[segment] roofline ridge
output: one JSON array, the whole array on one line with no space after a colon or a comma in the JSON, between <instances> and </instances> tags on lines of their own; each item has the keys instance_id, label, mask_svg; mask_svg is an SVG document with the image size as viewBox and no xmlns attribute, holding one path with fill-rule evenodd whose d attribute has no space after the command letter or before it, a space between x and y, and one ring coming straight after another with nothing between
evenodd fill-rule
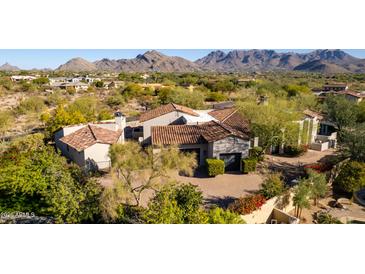
<instances>
[{"instance_id":1,"label":"roofline ridge","mask_svg":"<svg viewBox=\"0 0 365 274\"><path fill-rule=\"evenodd\" d=\"M223 123L234 114L239 110L235 108L232 109L235 109L231 112L233 113L231 113L226 117L222 120L222 124Z\"/></svg>"},{"instance_id":2,"label":"roofline ridge","mask_svg":"<svg viewBox=\"0 0 365 274\"><path fill-rule=\"evenodd\" d=\"M96 136L94 132L93 131L92 126L91 128L92 124L89 123L88 126L93 136L96 141L96 142L100 142L99 141Z\"/></svg>"}]
</instances>

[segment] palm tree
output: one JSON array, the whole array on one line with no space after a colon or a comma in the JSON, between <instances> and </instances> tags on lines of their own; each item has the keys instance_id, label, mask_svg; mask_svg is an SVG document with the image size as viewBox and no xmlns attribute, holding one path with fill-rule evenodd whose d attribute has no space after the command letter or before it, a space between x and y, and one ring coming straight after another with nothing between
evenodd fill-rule
<instances>
[{"instance_id":1,"label":"palm tree","mask_svg":"<svg viewBox=\"0 0 365 274\"><path fill-rule=\"evenodd\" d=\"M307 180L301 180L294 192L293 203L295 207L295 213L296 217L300 218L302 213L302 209L305 208L310 208L310 204L309 200L310 196L310 185L305 181Z\"/></svg>"}]
</instances>

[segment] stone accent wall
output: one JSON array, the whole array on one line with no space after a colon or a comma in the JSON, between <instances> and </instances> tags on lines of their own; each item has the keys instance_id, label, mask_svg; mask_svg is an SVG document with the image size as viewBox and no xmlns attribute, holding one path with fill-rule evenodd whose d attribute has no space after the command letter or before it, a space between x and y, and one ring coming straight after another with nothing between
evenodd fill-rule
<instances>
[{"instance_id":1,"label":"stone accent wall","mask_svg":"<svg viewBox=\"0 0 365 274\"><path fill-rule=\"evenodd\" d=\"M249 156L250 142L249 140L246 140L231 136L226 138L225 139L219 140L213 143L213 150L212 157L214 158L218 158L220 153L241 153L243 159Z\"/></svg>"}]
</instances>

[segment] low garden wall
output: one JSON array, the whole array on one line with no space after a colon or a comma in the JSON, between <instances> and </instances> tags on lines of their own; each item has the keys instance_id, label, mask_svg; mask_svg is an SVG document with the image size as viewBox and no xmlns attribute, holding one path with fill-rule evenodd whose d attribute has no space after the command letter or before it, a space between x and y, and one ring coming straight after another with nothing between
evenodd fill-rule
<instances>
[{"instance_id":1,"label":"low garden wall","mask_svg":"<svg viewBox=\"0 0 365 274\"><path fill-rule=\"evenodd\" d=\"M310 149L318 151L323 151L328 149L329 147L329 142L324 142L322 143L313 143L310 145Z\"/></svg>"},{"instance_id":2,"label":"low garden wall","mask_svg":"<svg viewBox=\"0 0 365 274\"><path fill-rule=\"evenodd\" d=\"M266 202L261 208L249 214L245 215L241 215L241 218L248 224L263 224L268 223L268 222L271 218L275 207L284 213L288 213L294 209L293 200L293 196L295 195L291 192L286 195L282 197L275 197L268 200Z\"/></svg>"}]
</instances>

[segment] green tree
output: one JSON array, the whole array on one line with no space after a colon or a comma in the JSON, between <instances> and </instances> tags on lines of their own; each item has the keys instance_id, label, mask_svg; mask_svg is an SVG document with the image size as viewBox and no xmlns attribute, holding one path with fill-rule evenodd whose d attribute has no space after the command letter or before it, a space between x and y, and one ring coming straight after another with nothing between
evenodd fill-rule
<instances>
[{"instance_id":1,"label":"green tree","mask_svg":"<svg viewBox=\"0 0 365 274\"><path fill-rule=\"evenodd\" d=\"M293 85L289 84L284 86L284 90L287 92L287 96L289 97L293 97L298 96L302 94L307 94L311 93L311 91L307 86L301 85Z\"/></svg>"},{"instance_id":2,"label":"green tree","mask_svg":"<svg viewBox=\"0 0 365 274\"><path fill-rule=\"evenodd\" d=\"M175 198L175 193L174 188L170 187L165 187L156 193L156 194L150 202L146 211L144 217L147 223L158 224L184 224L184 211L178 204Z\"/></svg>"},{"instance_id":3,"label":"green tree","mask_svg":"<svg viewBox=\"0 0 365 274\"><path fill-rule=\"evenodd\" d=\"M309 184L310 188L310 195L314 202L314 205L317 205L317 202L319 198L324 198L328 190L329 189L327 184L326 175L321 173L316 172L313 170L307 170L308 176L308 177L305 181Z\"/></svg>"},{"instance_id":4,"label":"green tree","mask_svg":"<svg viewBox=\"0 0 365 274\"><path fill-rule=\"evenodd\" d=\"M196 186L189 184L168 184L158 191L154 197L150 202L147 209L144 214L145 221L148 223L171 224L204 224L208 223L215 224L241 224L245 222L242 219L238 214L234 213L229 210L225 210L221 208L215 207L207 211L203 210L203 200L202 193Z\"/></svg>"},{"instance_id":5,"label":"green tree","mask_svg":"<svg viewBox=\"0 0 365 274\"><path fill-rule=\"evenodd\" d=\"M137 142L127 142L125 143L112 145L109 152L112 164L112 169L111 171L115 187L123 190L124 198L124 203L130 204L137 207L140 206L141 198L142 193L148 190L157 190L164 180L169 180L171 171L177 170L188 174L192 174L193 169L196 165L195 156L192 154L187 154L181 153L179 149L175 147L162 147L155 151L150 147L144 150ZM118 208L115 206L107 211L111 212L115 212Z\"/></svg>"},{"instance_id":6,"label":"green tree","mask_svg":"<svg viewBox=\"0 0 365 274\"><path fill-rule=\"evenodd\" d=\"M365 163L358 162L354 161L349 161L342 167L340 171L338 176L335 178L334 183L337 186L342 190L346 192L354 194L357 191L364 187L365 187Z\"/></svg>"},{"instance_id":7,"label":"green tree","mask_svg":"<svg viewBox=\"0 0 365 274\"><path fill-rule=\"evenodd\" d=\"M75 110L75 112L71 113L65 110L65 109L62 105L57 107L53 115L44 115L44 117L43 121L45 122L47 131L50 136L51 136L58 130L65 126L69 125L85 123L87 121L80 111Z\"/></svg>"},{"instance_id":8,"label":"green tree","mask_svg":"<svg viewBox=\"0 0 365 274\"><path fill-rule=\"evenodd\" d=\"M240 215L233 212L229 210L225 210L219 207L214 207L208 211L208 223L211 224L244 224L245 222L240 216Z\"/></svg>"},{"instance_id":9,"label":"green tree","mask_svg":"<svg viewBox=\"0 0 365 274\"><path fill-rule=\"evenodd\" d=\"M84 118L88 121L95 121L97 116L99 106L98 102L96 98L91 96L84 96L75 100L74 102L67 106L67 112L72 113L76 113L78 112L82 114Z\"/></svg>"},{"instance_id":10,"label":"green tree","mask_svg":"<svg viewBox=\"0 0 365 274\"><path fill-rule=\"evenodd\" d=\"M96 88L103 88L104 86L104 82L102 81L96 81L94 84Z\"/></svg>"},{"instance_id":11,"label":"green tree","mask_svg":"<svg viewBox=\"0 0 365 274\"><path fill-rule=\"evenodd\" d=\"M46 77L40 77L38 78L33 80L32 83L36 85L40 85L38 86L44 85L49 83L49 79Z\"/></svg>"},{"instance_id":12,"label":"green tree","mask_svg":"<svg viewBox=\"0 0 365 274\"><path fill-rule=\"evenodd\" d=\"M159 100L161 104L174 103L186 106L191 108L198 109L202 109L204 106L205 97L204 93L198 90L189 91L189 90L179 87L175 88L163 88L158 91L158 94Z\"/></svg>"},{"instance_id":13,"label":"green tree","mask_svg":"<svg viewBox=\"0 0 365 274\"><path fill-rule=\"evenodd\" d=\"M266 199L269 199L280 195L284 192L285 188L283 181L281 179L281 174L279 173L270 173L265 180L261 186L259 193L263 195Z\"/></svg>"},{"instance_id":14,"label":"green tree","mask_svg":"<svg viewBox=\"0 0 365 274\"><path fill-rule=\"evenodd\" d=\"M311 189L309 185L306 181L302 180L301 181L295 189L294 192L293 203L295 207L295 214L299 219L301 216L303 208L310 208L310 201L309 203Z\"/></svg>"},{"instance_id":15,"label":"green tree","mask_svg":"<svg viewBox=\"0 0 365 274\"><path fill-rule=\"evenodd\" d=\"M299 133L299 125L294 122L300 119L301 115L295 108L295 105L287 100L277 99L270 100L269 105L257 104L256 99L249 98L248 100L241 102L237 104L241 113L250 121L252 131L255 136L259 137L259 141L265 152L270 146L282 144L297 144Z\"/></svg>"},{"instance_id":16,"label":"green tree","mask_svg":"<svg viewBox=\"0 0 365 274\"><path fill-rule=\"evenodd\" d=\"M36 134L16 140L9 145L9 147L0 158L0 211L12 212L16 211L27 212L33 212L37 215L51 217L58 223L73 223L94 221L98 214L98 197L100 193L100 185L94 181L85 179L78 167L67 164L66 159L58 155L53 148L44 144L42 134Z\"/></svg>"},{"instance_id":17,"label":"green tree","mask_svg":"<svg viewBox=\"0 0 365 274\"><path fill-rule=\"evenodd\" d=\"M356 104L352 103L343 96L332 96L330 95L326 97L324 104L324 109L327 114L328 118L334 123L335 123L337 127L340 132L346 127L350 127L354 125L357 119L358 111Z\"/></svg>"},{"instance_id":18,"label":"green tree","mask_svg":"<svg viewBox=\"0 0 365 274\"><path fill-rule=\"evenodd\" d=\"M341 135L340 150L344 157L348 157L356 161L365 162L365 123L360 123L362 124L357 124L351 128L345 128L342 133Z\"/></svg>"}]
</instances>

